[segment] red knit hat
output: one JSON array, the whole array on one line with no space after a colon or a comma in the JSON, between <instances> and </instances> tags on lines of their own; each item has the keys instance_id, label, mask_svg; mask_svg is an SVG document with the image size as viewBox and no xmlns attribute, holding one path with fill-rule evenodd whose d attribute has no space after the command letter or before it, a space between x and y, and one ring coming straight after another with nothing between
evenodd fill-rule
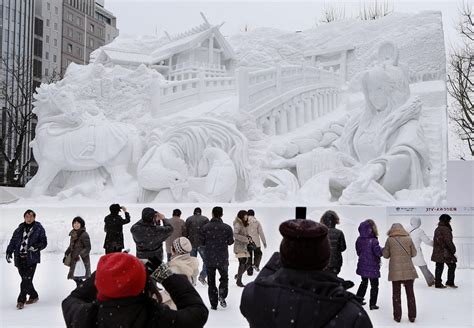
<instances>
[{"instance_id":1,"label":"red knit hat","mask_svg":"<svg viewBox=\"0 0 474 328\"><path fill-rule=\"evenodd\" d=\"M328 239L328 229L323 225L311 220L299 219L285 221L280 225L279 230L283 237L280 247L280 255L282 264L284 267L302 270L322 270L328 265L330 256L330 247Z\"/></svg>"},{"instance_id":2,"label":"red knit hat","mask_svg":"<svg viewBox=\"0 0 474 328\"><path fill-rule=\"evenodd\" d=\"M139 295L144 289L147 277L145 268L142 262L134 256L126 253L112 253L101 257L97 266L95 284L98 291L97 300L102 301L112 299L129 297Z\"/></svg>"}]
</instances>

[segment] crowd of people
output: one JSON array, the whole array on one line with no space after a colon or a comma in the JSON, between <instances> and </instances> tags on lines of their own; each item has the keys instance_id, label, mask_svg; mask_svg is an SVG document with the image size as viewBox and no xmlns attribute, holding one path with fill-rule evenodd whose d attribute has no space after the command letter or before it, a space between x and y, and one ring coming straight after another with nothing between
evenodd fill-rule
<instances>
[{"instance_id":1,"label":"crowd of people","mask_svg":"<svg viewBox=\"0 0 474 328\"><path fill-rule=\"evenodd\" d=\"M170 218L150 207L143 208L141 218L130 229L136 248L136 256L131 255L124 245L123 227L132 221L126 207L112 203L104 220L105 239L104 244L105 255L100 258L96 271L92 273L90 260L91 244L84 219L78 216L73 219L69 245L64 254L63 263L69 267L67 278L75 280L77 287L62 303L64 317L67 327L203 327L208 317L208 309L194 287L198 282L207 286L210 309L227 308L229 277L229 246L233 246L234 254L239 264L234 278L237 286L244 288L241 299L240 311L252 327L373 327L370 319L363 307L367 290L370 282L369 310L377 310L381 261L382 257L388 260L388 280L392 282L393 317L396 322L401 322L401 286L405 286L409 322L416 320L416 302L413 282L418 277L415 266L419 267L428 285L437 288L457 288L454 281L457 258L449 215L441 215L432 241L422 229L420 218L412 218L408 229L395 222L388 231L385 245L381 247L376 223L371 219L361 222L355 248L358 258L356 272L362 279L355 295L348 291L355 283L338 277L344 262L342 254L347 248L344 232L335 227L341 222L335 211L325 211L319 222L303 219L287 220L280 225L279 230L283 238L279 249L261 270L262 248L268 247L263 229L253 210L239 210L232 225L224 224L222 207L213 207L211 220L204 216L200 208L195 208L192 215L185 220L181 219L182 211L176 208ZM20 293L17 300L17 309L38 302L39 297L33 283L36 267L40 260L41 251L47 247L46 233L32 209L24 212L24 220L14 232L6 252L8 264L13 259L21 278ZM435 264L435 276L431 273L423 257L421 242L433 247L431 259ZM255 280L245 286L242 280L243 275L251 275L258 273ZM441 283L445 263L449 269L446 284ZM198 255L203 259L200 271ZM219 285L215 280L219 272Z\"/></svg>"}]
</instances>

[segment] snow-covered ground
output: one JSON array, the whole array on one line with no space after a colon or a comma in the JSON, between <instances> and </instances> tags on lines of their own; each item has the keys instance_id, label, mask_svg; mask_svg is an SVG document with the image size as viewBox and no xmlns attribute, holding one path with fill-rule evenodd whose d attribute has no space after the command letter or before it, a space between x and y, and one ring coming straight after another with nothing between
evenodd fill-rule
<instances>
[{"instance_id":1,"label":"snow-covered ground","mask_svg":"<svg viewBox=\"0 0 474 328\"><path fill-rule=\"evenodd\" d=\"M18 311L15 307L19 289L20 278L13 264L7 264L3 258L0 261L0 327L64 327L60 304L74 287L74 282L66 280L67 268L62 263L62 255L68 244L68 234L72 218L80 214L85 220L92 242L92 267L95 268L99 258L103 254L102 244L104 239L103 226L103 217L108 213L107 206L66 206L57 204L34 208L37 212L37 218L45 227L48 237L48 247L42 254L42 262L38 267L34 282L40 296L40 302ZM459 257L456 282L460 287L456 290L449 289L441 290L427 287L422 278L416 280L415 286L418 314L416 323L412 324L407 321L405 307L402 323L397 325L392 319L391 286L387 279L388 274L387 261L383 261L379 301L380 311L368 311L375 327L473 327L474 271L474 218L465 211L464 215L453 214L452 226ZM393 222L399 222L405 225L409 223L410 215L389 215L385 207L338 207L334 208L341 216L341 228L345 233L348 249L344 254L344 265L340 276L354 281L356 285L351 291L356 292L359 277L355 274L356 260L354 245L357 236L357 228L360 222L368 218L374 219L377 223L380 233L380 244L385 244L385 233ZM266 234L268 241L268 248L264 250L263 264L267 261L273 252L278 250L281 239L278 229L280 222L293 217L294 207L267 206L253 206ZM242 291L231 278L227 309L220 309L211 312L206 327L247 327L246 322L239 312L240 297ZM14 229L22 220L25 205L5 205L0 208L0 253L4 256L7 245ZM173 208L179 207L183 212L184 219L191 213L196 204L161 204L157 209L169 216ZM428 235L432 237L439 214L422 216L422 226ZM224 205L224 222L231 224L236 213L244 205ZM326 209L322 207L308 207L308 217L317 220ZM128 207L132 217L132 224L138 220L142 206L133 205ZM129 231L131 224L124 227L125 243L135 253L134 245ZM231 262L229 272L230 278L236 273L238 264L229 247ZM197 289L208 306L207 289L198 284ZM429 260L431 249L423 246L425 257L428 261L430 268L434 273L434 265ZM202 203L203 214L209 215L212 206ZM244 283L251 281L254 277L244 277ZM414 208L407 208L409 214Z\"/></svg>"}]
</instances>

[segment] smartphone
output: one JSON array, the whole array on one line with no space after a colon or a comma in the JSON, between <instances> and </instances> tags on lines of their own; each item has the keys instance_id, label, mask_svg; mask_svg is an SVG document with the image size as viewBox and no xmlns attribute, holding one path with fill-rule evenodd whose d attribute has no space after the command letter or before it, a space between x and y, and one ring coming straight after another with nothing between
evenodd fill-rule
<instances>
[{"instance_id":1,"label":"smartphone","mask_svg":"<svg viewBox=\"0 0 474 328\"><path fill-rule=\"evenodd\" d=\"M296 207L295 210L295 219L306 219L307 208L305 207Z\"/></svg>"}]
</instances>

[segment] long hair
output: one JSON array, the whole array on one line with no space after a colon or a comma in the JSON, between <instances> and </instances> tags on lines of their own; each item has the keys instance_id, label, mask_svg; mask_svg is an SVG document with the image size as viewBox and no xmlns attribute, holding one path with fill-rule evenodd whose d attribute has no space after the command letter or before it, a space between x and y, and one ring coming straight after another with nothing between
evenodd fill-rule
<instances>
[{"instance_id":1,"label":"long hair","mask_svg":"<svg viewBox=\"0 0 474 328\"><path fill-rule=\"evenodd\" d=\"M335 227L335 225L340 224L340 219L336 212L331 210L328 210L321 216L320 223L325 224L323 225L329 226L331 222Z\"/></svg>"},{"instance_id":2,"label":"long hair","mask_svg":"<svg viewBox=\"0 0 474 328\"><path fill-rule=\"evenodd\" d=\"M249 225L248 220L246 221L244 221L244 217L249 214L244 210L240 210L237 214L237 218L240 219L240 220L245 227Z\"/></svg>"},{"instance_id":3,"label":"long hair","mask_svg":"<svg viewBox=\"0 0 474 328\"><path fill-rule=\"evenodd\" d=\"M153 301L158 302L156 303L161 304L163 301L162 297L155 283L147 273L147 279L145 285L144 292L147 297Z\"/></svg>"},{"instance_id":4,"label":"long hair","mask_svg":"<svg viewBox=\"0 0 474 328\"><path fill-rule=\"evenodd\" d=\"M373 220L371 219L367 219L369 220L366 220L371 226L373 232L376 238L377 236L378 238L378 230L377 226Z\"/></svg>"}]
</instances>

